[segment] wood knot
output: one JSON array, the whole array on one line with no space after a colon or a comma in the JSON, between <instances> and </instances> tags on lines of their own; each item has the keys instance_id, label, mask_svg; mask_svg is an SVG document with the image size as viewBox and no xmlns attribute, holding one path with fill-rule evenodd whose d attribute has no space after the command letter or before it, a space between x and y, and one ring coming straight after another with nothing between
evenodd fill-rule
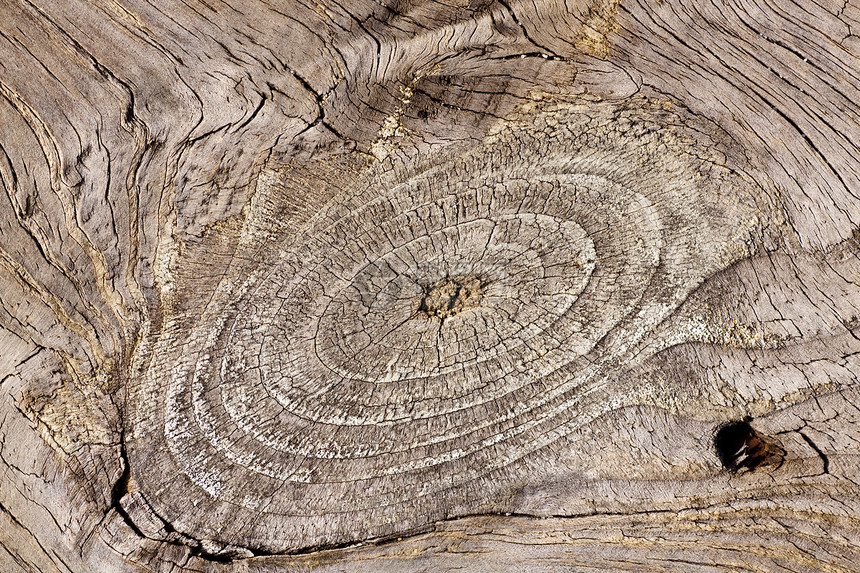
<instances>
[{"instance_id":1,"label":"wood knot","mask_svg":"<svg viewBox=\"0 0 860 573\"><path fill-rule=\"evenodd\" d=\"M729 423L721 427L717 432L714 439L714 444L719 458L723 466L731 472L752 471L764 465L780 466L786 453L782 448L755 430L749 423L750 419Z\"/></svg>"},{"instance_id":2,"label":"wood knot","mask_svg":"<svg viewBox=\"0 0 860 573\"><path fill-rule=\"evenodd\" d=\"M423 295L419 307L419 311L431 317L436 317L443 320L471 307L475 307L479 302L486 284L478 277L468 275L461 277L447 277L439 281L422 287Z\"/></svg>"}]
</instances>

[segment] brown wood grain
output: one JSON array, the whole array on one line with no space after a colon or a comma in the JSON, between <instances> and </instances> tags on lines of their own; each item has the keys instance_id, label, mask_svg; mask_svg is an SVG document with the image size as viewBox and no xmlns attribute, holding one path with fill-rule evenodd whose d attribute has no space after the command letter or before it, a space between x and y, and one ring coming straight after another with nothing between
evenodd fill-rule
<instances>
[{"instance_id":1,"label":"brown wood grain","mask_svg":"<svg viewBox=\"0 0 860 573\"><path fill-rule=\"evenodd\" d=\"M855 3L629 0L578 2L174 2L21 0L0 8L0 570L50 572L195 571L859 571L860 174L860 5Z\"/></svg>"}]
</instances>

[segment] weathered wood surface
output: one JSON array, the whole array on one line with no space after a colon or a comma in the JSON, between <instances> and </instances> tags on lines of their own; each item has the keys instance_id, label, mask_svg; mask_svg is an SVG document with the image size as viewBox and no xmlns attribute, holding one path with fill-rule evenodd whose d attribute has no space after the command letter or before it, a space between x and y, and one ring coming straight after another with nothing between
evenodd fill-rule
<instances>
[{"instance_id":1,"label":"weathered wood surface","mask_svg":"<svg viewBox=\"0 0 860 573\"><path fill-rule=\"evenodd\" d=\"M652 570L860 571L860 65L860 3L645 0L554 2L161 2L89 1L0 4L0 547L0 571L530 571ZM714 447L719 428L752 417L721 438L729 450Z\"/></svg>"}]
</instances>

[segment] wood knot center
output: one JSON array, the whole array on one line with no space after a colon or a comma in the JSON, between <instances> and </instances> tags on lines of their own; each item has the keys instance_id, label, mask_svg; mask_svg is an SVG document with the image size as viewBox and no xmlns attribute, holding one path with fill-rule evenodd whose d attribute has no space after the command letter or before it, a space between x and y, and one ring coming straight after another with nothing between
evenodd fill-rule
<instances>
[{"instance_id":1,"label":"wood knot center","mask_svg":"<svg viewBox=\"0 0 860 573\"><path fill-rule=\"evenodd\" d=\"M419 311L430 317L436 317L443 320L464 310L478 305L486 284L478 277L469 275L460 277L447 277L434 283L423 286L423 295L419 307Z\"/></svg>"}]
</instances>

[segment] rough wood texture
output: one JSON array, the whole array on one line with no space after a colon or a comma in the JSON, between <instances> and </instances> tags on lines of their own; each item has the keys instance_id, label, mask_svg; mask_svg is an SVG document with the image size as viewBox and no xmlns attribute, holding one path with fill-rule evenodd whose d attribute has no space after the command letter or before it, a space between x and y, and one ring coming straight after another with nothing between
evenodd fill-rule
<instances>
[{"instance_id":1,"label":"rough wood texture","mask_svg":"<svg viewBox=\"0 0 860 573\"><path fill-rule=\"evenodd\" d=\"M0 4L0 561L2 572L355 571L860 571L860 78L860 3L655 1L567 2L226 2L44 1Z\"/></svg>"}]
</instances>

